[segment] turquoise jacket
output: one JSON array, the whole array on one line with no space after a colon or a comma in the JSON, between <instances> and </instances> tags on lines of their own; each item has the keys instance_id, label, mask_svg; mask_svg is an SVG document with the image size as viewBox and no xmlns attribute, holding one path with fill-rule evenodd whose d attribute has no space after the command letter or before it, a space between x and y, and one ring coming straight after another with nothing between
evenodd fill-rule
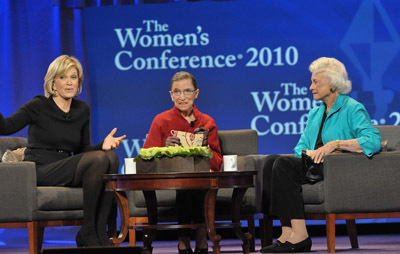
<instances>
[{"instance_id":1,"label":"turquoise jacket","mask_svg":"<svg viewBox=\"0 0 400 254\"><path fill-rule=\"evenodd\" d=\"M363 150L363 153L369 157L381 150L381 137L379 131L373 127L368 113L363 105L355 100L346 95L339 94L325 121L321 135L323 143L324 144L334 140L347 140L356 138ZM323 102L321 105L310 110L305 130L301 136L299 141L294 150L296 157L301 157L302 149L314 150L326 105Z\"/></svg>"}]
</instances>

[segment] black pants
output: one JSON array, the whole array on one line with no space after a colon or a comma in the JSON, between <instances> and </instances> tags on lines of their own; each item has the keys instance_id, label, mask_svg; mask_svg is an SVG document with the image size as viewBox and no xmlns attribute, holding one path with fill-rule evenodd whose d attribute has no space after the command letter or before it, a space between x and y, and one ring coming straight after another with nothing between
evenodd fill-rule
<instances>
[{"instance_id":1,"label":"black pants","mask_svg":"<svg viewBox=\"0 0 400 254\"><path fill-rule=\"evenodd\" d=\"M205 219L204 218L204 202L205 190L177 190L176 193L176 205L178 220L178 224L204 223ZM179 237L190 236L190 228L186 228L182 229L179 229L178 232Z\"/></svg>"},{"instance_id":2,"label":"black pants","mask_svg":"<svg viewBox=\"0 0 400 254\"><path fill-rule=\"evenodd\" d=\"M291 156L269 155L265 164L263 174L263 195L267 200L263 203L264 207L264 211L269 211L269 214L282 217L289 219L304 219L304 206L302 192L302 184L306 183L305 173L302 167L301 159Z\"/></svg>"}]
</instances>

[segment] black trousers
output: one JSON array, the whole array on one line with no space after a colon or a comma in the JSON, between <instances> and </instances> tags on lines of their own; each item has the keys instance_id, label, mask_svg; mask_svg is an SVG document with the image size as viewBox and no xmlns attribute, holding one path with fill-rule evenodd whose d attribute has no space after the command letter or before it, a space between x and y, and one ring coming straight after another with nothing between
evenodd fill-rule
<instances>
[{"instance_id":1,"label":"black trousers","mask_svg":"<svg viewBox=\"0 0 400 254\"><path fill-rule=\"evenodd\" d=\"M302 193L302 184L306 183L305 172L303 169L301 159L292 156L270 155L265 159L267 160L263 170L263 196L266 200L263 201L263 210L272 215L283 217L289 219L304 219L304 205Z\"/></svg>"},{"instance_id":2,"label":"black trousers","mask_svg":"<svg viewBox=\"0 0 400 254\"><path fill-rule=\"evenodd\" d=\"M178 224L204 223L205 219L204 218L204 198L206 191L204 190L176 190L176 204ZM182 229L178 229L178 233L179 237L190 236L191 228L186 228Z\"/></svg>"}]
</instances>

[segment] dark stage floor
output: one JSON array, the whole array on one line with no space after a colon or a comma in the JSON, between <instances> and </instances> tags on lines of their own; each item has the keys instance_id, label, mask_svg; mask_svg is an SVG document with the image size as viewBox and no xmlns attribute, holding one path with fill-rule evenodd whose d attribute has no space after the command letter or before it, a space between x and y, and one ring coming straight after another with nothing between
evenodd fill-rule
<instances>
[{"instance_id":1,"label":"dark stage floor","mask_svg":"<svg viewBox=\"0 0 400 254\"><path fill-rule=\"evenodd\" d=\"M377 234L359 235L359 249L350 249L350 242L347 236L341 235L336 237L336 252L341 253L400 253L400 234ZM28 253L28 238L26 229L8 229L6 235L0 228L0 253L10 253L23 254ZM45 232L43 249L55 248L75 248L74 237L79 227L61 228L48 228ZM153 253L162 253L168 254L177 253L177 240L171 240L166 241L162 240L156 240L153 244ZM221 253L225 254L232 253L241 253L241 241L231 238L221 240ZM326 242L326 237L322 236L312 236L313 245L312 253L327 253ZM256 253L260 253L260 240L256 238ZM212 253L211 244L209 241L209 253ZM142 245L142 242L138 242L138 245ZM124 242L124 246L129 244ZM192 246L195 244L192 241Z\"/></svg>"}]
</instances>

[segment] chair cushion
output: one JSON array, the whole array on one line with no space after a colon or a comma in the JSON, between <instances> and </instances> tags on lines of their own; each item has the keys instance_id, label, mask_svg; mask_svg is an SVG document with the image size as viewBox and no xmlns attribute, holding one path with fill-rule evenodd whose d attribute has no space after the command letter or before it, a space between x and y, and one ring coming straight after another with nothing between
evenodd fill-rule
<instances>
[{"instance_id":1,"label":"chair cushion","mask_svg":"<svg viewBox=\"0 0 400 254\"><path fill-rule=\"evenodd\" d=\"M303 199L305 204L320 204L324 203L324 181L321 181L314 184L306 184L302 185L302 189Z\"/></svg>"},{"instance_id":2,"label":"chair cushion","mask_svg":"<svg viewBox=\"0 0 400 254\"><path fill-rule=\"evenodd\" d=\"M83 209L83 193L82 188L62 187L45 186L37 187L37 199L38 209L47 211L68 210L78 210Z\"/></svg>"},{"instance_id":3,"label":"chair cushion","mask_svg":"<svg viewBox=\"0 0 400 254\"><path fill-rule=\"evenodd\" d=\"M249 129L247 130L219 130L218 132L222 155L243 155L258 154L258 138L257 131Z\"/></svg>"}]
</instances>

